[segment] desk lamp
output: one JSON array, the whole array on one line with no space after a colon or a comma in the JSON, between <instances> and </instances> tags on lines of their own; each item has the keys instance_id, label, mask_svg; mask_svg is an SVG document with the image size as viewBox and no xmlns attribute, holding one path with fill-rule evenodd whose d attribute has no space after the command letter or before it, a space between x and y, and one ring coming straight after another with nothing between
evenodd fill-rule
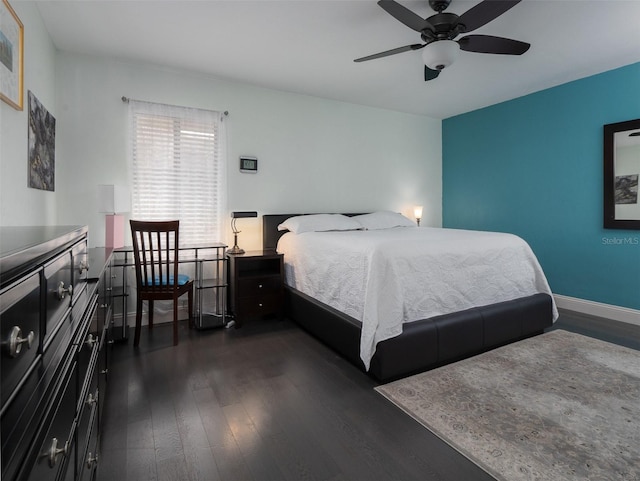
<instances>
[{"instance_id":1,"label":"desk lamp","mask_svg":"<svg viewBox=\"0 0 640 481\"><path fill-rule=\"evenodd\" d=\"M237 230L236 223L236 219L240 218L244 218L257 217L257 211L235 211L231 212L231 219L232 217L231 225L232 231L234 235L234 246L227 253L234 254L244 254L245 251L239 247L237 242L239 230Z\"/></svg>"}]
</instances>

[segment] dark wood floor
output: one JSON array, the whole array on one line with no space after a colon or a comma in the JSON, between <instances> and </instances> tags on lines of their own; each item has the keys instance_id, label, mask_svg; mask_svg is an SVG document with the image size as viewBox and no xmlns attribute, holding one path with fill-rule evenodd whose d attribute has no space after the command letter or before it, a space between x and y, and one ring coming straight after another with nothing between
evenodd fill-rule
<instances>
[{"instance_id":1,"label":"dark wood floor","mask_svg":"<svg viewBox=\"0 0 640 481\"><path fill-rule=\"evenodd\" d=\"M457 481L488 480L492 478L374 391L375 382L289 321L267 320L245 324L242 329L191 331L181 325L180 345L172 347L170 325L162 325L143 333L140 348L135 351L131 343L114 346L103 424L102 444L98 481L191 480L436 480ZM573 331L640 349L640 327L563 312L555 327Z\"/></svg>"}]
</instances>

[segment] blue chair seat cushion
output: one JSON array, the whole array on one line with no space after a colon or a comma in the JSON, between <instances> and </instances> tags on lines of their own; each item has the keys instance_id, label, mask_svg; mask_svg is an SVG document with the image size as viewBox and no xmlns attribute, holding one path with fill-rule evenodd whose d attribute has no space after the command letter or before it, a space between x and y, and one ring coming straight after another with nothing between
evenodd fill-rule
<instances>
[{"instance_id":1,"label":"blue chair seat cushion","mask_svg":"<svg viewBox=\"0 0 640 481\"><path fill-rule=\"evenodd\" d=\"M148 282L147 285L156 285L154 286L163 285L174 285L174 276L169 274L168 278L169 282L167 284L167 276L165 275L162 276L162 282L160 279L160 275L156 275L152 284ZM190 281L190 276L183 274L178 274L178 285L183 285Z\"/></svg>"}]
</instances>

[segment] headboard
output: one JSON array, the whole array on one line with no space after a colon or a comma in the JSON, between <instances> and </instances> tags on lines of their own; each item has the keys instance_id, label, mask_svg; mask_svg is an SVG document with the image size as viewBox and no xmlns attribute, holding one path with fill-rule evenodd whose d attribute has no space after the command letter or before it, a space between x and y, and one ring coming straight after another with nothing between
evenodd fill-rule
<instances>
[{"instance_id":1,"label":"headboard","mask_svg":"<svg viewBox=\"0 0 640 481\"><path fill-rule=\"evenodd\" d=\"M277 246L278 241L283 234L288 231L278 231L278 226L288 218L300 215L311 215L309 214L270 214L266 215L263 215L263 250L275 250ZM345 213L342 215L351 216L361 215L363 213Z\"/></svg>"},{"instance_id":2,"label":"headboard","mask_svg":"<svg viewBox=\"0 0 640 481\"><path fill-rule=\"evenodd\" d=\"M274 214L270 215L263 215L263 250L275 250L277 246L277 243L280 238L286 231L278 231L278 226L287 219L302 214Z\"/></svg>"}]
</instances>

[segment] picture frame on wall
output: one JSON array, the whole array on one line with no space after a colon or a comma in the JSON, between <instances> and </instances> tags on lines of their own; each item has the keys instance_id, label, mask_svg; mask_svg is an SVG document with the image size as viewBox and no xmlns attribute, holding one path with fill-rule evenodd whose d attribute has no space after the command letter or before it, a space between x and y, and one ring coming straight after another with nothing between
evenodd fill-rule
<instances>
[{"instance_id":1,"label":"picture frame on wall","mask_svg":"<svg viewBox=\"0 0 640 481\"><path fill-rule=\"evenodd\" d=\"M24 28L22 23L13 9L7 0L0 1L0 98L9 105L17 110L23 110L23 85L24 81L23 76L24 66Z\"/></svg>"},{"instance_id":2,"label":"picture frame on wall","mask_svg":"<svg viewBox=\"0 0 640 481\"><path fill-rule=\"evenodd\" d=\"M51 191L55 191L55 132L56 120L48 111L31 91L28 92L29 106L28 153L29 187L42 190Z\"/></svg>"}]
</instances>

